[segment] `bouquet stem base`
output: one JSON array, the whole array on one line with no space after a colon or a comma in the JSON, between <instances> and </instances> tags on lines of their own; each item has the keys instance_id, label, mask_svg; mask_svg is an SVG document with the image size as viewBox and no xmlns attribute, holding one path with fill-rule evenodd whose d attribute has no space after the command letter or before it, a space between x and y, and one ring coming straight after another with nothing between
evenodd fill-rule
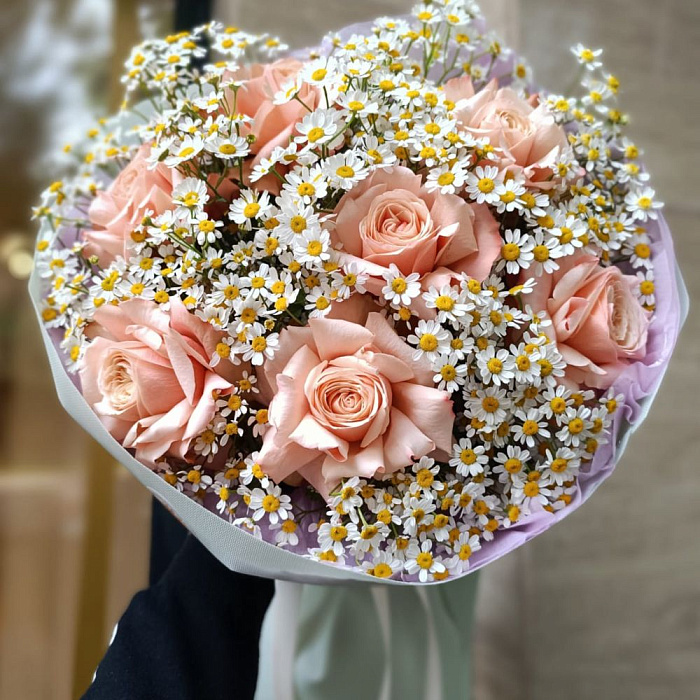
<instances>
[{"instance_id":1,"label":"bouquet stem base","mask_svg":"<svg viewBox=\"0 0 700 700\"><path fill-rule=\"evenodd\" d=\"M396 588L374 585L348 586L325 586L276 581L276 592L265 619L261 636L259 679L255 700L357 700L404 700L408 698L438 700L469 699L472 679L472 637L478 574L474 574L437 586Z\"/></svg>"}]
</instances>

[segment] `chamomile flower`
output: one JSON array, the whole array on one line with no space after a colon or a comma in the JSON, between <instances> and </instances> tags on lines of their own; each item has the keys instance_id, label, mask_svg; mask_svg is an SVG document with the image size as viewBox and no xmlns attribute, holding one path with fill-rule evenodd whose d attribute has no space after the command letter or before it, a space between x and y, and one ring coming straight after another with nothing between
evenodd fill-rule
<instances>
[{"instance_id":1,"label":"chamomile flower","mask_svg":"<svg viewBox=\"0 0 700 700\"><path fill-rule=\"evenodd\" d=\"M461 362L458 354L454 352L450 352L449 354L441 355L432 363L432 368L435 373L433 380L439 389L444 390L451 394L457 391L465 382L468 370L467 364Z\"/></svg>"},{"instance_id":2,"label":"chamomile flower","mask_svg":"<svg viewBox=\"0 0 700 700\"><path fill-rule=\"evenodd\" d=\"M472 439L466 437L461 439L453 445L453 452L449 464L462 476L475 476L484 472L489 462L489 457L485 453L485 449L484 445L473 443Z\"/></svg>"},{"instance_id":3,"label":"chamomile flower","mask_svg":"<svg viewBox=\"0 0 700 700\"><path fill-rule=\"evenodd\" d=\"M322 199L327 194L327 181L322 169L318 166L302 166L291 171L286 177L283 187L283 191L289 192L293 197L297 197L305 204L309 204L318 199Z\"/></svg>"},{"instance_id":4,"label":"chamomile flower","mask_svg":"<svg viewBox=\"0 0 700 700\"><path fill-rule=\"evenodd\" d=\"M558 239L547 234L541 230L535 233L532 250L533 260L532 270L536 276L540 276L545 273L550 274L559 268L556 259L562 256L561 249Z\"/></svg>"},{"instance_id":5,"label":"chamomile flower","mask_svg":"<svg viewBox=\"0 0 700 700\"><path fill-rule=\"evenodd\" d=\"M423 583L434 580L435 574L443 573L446 570L444 564L437 560L433 553L433 543L429 540L425 540L420 546L416 543L411 543L406 554L406 560L404 566L407 572L411 575L418 575L419 581Z\"/></svg>"},{"instance_id":6,"label":"chamomile flower","mask_svg":"<svg viewBox=\"0 0 700 700\"><path fill-rule=\"evenodd\" d=\"M651 309L655 304L655 288L654 275L653 271L640 271L636 273L638 284L636 288L636 294L644 306Z\"/></svg>"},{"instance_id":7,"label":"chamomile flower","mask_svg":"<svg viewBox=\"0 0 700 700\"><path fill-rule=\"evenodd\" d=\"M496 427L506 419L507 412L510 408L510 402L507 396L506 390L495 386L492 386L485 389L478 389L474 391L474 395L465 396L469 415L474 417L491 427Z\"/></svg>"},{"instance_id":8,"label":"chamomile flower","mask_svg":"<svg viewBox=\"0 0 700 700\"><path fill-rule=\"evenodd\" d=\"M417 346L412 358L416 361L424 357L431 361L435 362L439 354L449 351L450 333L435 320L420 320L417 325L413 334L409 335L407 339L409 344Z\"/></svg>"},{"instance_id":9,"label":"chamomile flower","mask_svg":"<svg viewBox=\"0 0 700 700\"><path fill-rule=\"evenodd\" d=\"M425 301L427 308L436 309L438 322L443 323L448 321L454 323L465 316L475 306L471 302L466 303L463 295L458 288L447 284L442 286L439 290L432 286L421 296Z\"/></svg>"},{"instance_id":10,"label":"chamomile flower","mask_svg":"<svg viewBox=\"0 0 700 700\"><path fill-rule=\"evenodd\" d=\"M296 129L300 135L295 138L296 143L303 144L305 148L316 148L329 143L340 134L342 123L342 114L336 110L330 109L321 109L307 114L297 126Z\"/></svg>"},{"instance_id":11,"label":"chamomile flower","mask_svg":"<svg viewBox=\"0 0 700 700\"><path fill-rule=\"evenodd\" d=\"M336 101L341 107L349 111L353 117L367 117L368 115L377 114L379 107L378 103L374 100L364 91L354 89L340 93Z\"/></svg>"},{"instance_id":12,"label":"chamomile flower","mask_svg":"<svg viewBox=\"0 0 700 700\"><path fill-rule=\"evenodd\" d=\"M446 164L431 170L425 183L425 187L431 192L437 190L444 194L454 194L462 188L467 178L467 173L458 162L451 166Z\"/></svg>"},{"instance_id":13,"label":"chamomile flower","mask_svg":"<svg viewBox=\"0 0 700 700\"><path fill-rule=\"evenodd\" d=\"M357 525L352 522L343 524L323 523L318 529L317 534L319 546L324 550L329 550L339 557L345 553L345 548L359 536Z\"/></svg>"},{"instance_id":14,"label":"chamomile flower","mask_svg":"<svg viewBox=\"0 0 700 700\"><path fill-rule=\"evenodd\" d=\"M228 137L219 136L205 140L204 147L206 151L223 160L227 161L244 158L250 153L250 145L247 140L242 137L236 135L232 135Z\"/></svg>"},{"instance_id":15,"label":"chamomile flower","mask_svg":"<svg viewBox=\"0 0 700 700\"><path fill-rule=\"evenodd\" d=\"M510 178L498 184L494 191L498 198L496 205L497 212L501 214L518 210L523 207L521 198L525 194L526 189L522 180L514 178Z\"/></svg>"},{"instance_id":16,"label":"chamomile flower","mask_svg":"<svg viewBox=\"0 0 700 700\"><path fill-rule=\"evenodd\" d=\"M214 244L222 235L222 228L225 222L209 218L205 211L201 211L190 221L196 235L197 243L201 246L207 244Z\"/></svg>"},{"instance_id":17,"label":"chamomile flower","mask_svg":"<svg viewBox=\"0 0 700 700\"><path fill-rule=\"evenodd\" d=\"M520 410L515 415L519 422L513 427L513 437L517 442L527 445L530 449L534 448L538 441L544 440L550 437L550 432L548 428L548 422L539 408L531 408L527 412Z\"/></svg>"},{"instance_id":18,"label":"chamomile flower","mask_svg":"<svg viewBox=\"0 0 700 700\"><path fill-rule=\"evenodd\" d=\"M601 67L602 63L599 59L603 51L602 49L591 49L580 43L571 48L571 51L578 60L581 65L585 66L585 68L591 71Z\"/></svg>"},{"instance_id":19,"label":"chamomile flower","mask_svg":"<svg viewBox=\"0 0 700 700\"><path fill-rule=\"evenodd\" d=\"M324 172L328 178L331 185L336 189L349 190L356 184L368 176L369 170L365 161L360 155L352 151L350 151L332 156L324 161L322 165Z\"/></svg>"},{"instance_id":20,"label":"chamomile flower","mask_svg":"<svg viewBox=\"0 0 700 700\"><path fill-rule=\"evenodd\" d=\"M285 520L281 521L277 524L271 526L271 530L275 532L275 543L280 547L285 547L287 546L294 547L299 544L298 525L290 516Z\"/></svg>"},{"instance_id":21,"label":"chamomile flower","mask_svg":"<svg viewBox=\"0 0 700 700\"><path fill-rule=\"evenodd\" d=\"M164 164L169 167L173 168L193 159L204 149L204 142L201 136L197 134L193 136L188 135L177 144L171 144L168 148L169 155L164 159Z\"/></svg>"},{"instance_id":22,"label":"chamomile flower","mask_svg":"<svg viewBox=\"0 0 700 700\"><path fill-rule=\"evenodd\" d=\"M498 168L490 166L477 166L473 172L468 173L466 181L466 191L476 203L496 204L501 200L497 190L500 183Z\"/></svg>"},{"instance_id":23,"label":"chamomile flower","mask_svg":"<svg viewBox=\"0 0 700 700\"><path fill-rule=\"evenodd\" d=\"M522 269L528 269L534 258L533 250L535 246L534 239L518 230L507 229L504 235L505 241L501 249L501 258L498 262L496 268L498 270L504 269L510 274L516 274Z\"/></svg>"},{"instance_id":24,"label":"chamomile flower","mask_svg":"<svg viewBox=\"0 0 700 700\"><path fill-rule=\"evenodd\" d=\"M267 333L263 325L256 322L245 330L246 340L242 347L242 356L244 361L249 361L255 366L262 365L265 360L273 357L279 345L279 333Z\"/></svg>"},{"instance_id":25,"label":"chamomile flower","mask_svg":"<svg viewBox=\"0 0 700 700\"><path fill-rule=\"evenodd\" d=\"M524 478L525 472L530 463L531 456L529 451L516 445L510 444L506 446L505 451L499 451L495 456L495 465L493 469L493 474L498 476L499 481L509 485L512 481Z\"/></svg>"},{"instance_id":26,"label":"chamomile flower","mask_svg":"<svg viewBox=\"0 0 700 700\"><path fill-rule=\"evenodd\" d=\"M196 178L186 178L173 189L172 195L173 203L185 211L195 213L201 211L209 200L206 184Z\"/></svg>"},{"instance_id":27,"label":"chamomile flower","mask_svg":"<svg viewBox=\"0 0 700 700\"><path fill-rule=\"evenodd\" d=\"M246 229L252 228L254 220L263 217L270 206L269 192L259 192L252 190L243 190L238 198L233 201L229 208L229 217L237 224Z\"/></svg>"},{"instance_id":28,"label":"chamomile flower","mask_svg":"<svg viewBox=\"0 0 700 700\"><path fill-rule=\"evenodd\" d=\"M395 306L410 306L413 299L421 295L420 275L417 273L411 273L405 276L395 264L391 263L388 270L382 273L386 284L381 290L384 298L391 304Z\"/></svg>"},{"instance_id":29,"label":"chamomile flower","mask_svg":"<svg viewBox=\"0 0 700 700\"><path fill-rule=\"evenodd\" d=\"M462 565L463 570L468 568L469 560L473 554L481 549L481 543L478 535L462 531L453 544L453 548Z\"/></svg>"},{"instance_id":30,"label":"chamomile flower","mask_svg":"<svg viewBox=\"0 0 700 700\"><path fill-rule=\"evenodd\" d=\"M295 255L299 263L311 266L319 266L324 262L330 259L331 255L330 248L330 237L328 231L319 228L315 230L305 230L302 234L295 237L292 242Z\"/></svg>"},{"instance_id":31,"label":"chamomile flower","mask_svg":"<svg viewBox=\"0 0 700 700\"><path fill-rule=\"evenodd\" d=\"M499 386L502 384L507 384L515 377L515 358L505 349L496 350L494 346L490 345L482 351L478 352L476 355L477 366L484 383Z\"/></svg>"},{"instance_id":32,"label":"chamomile flower","mask_svg":"<svg viewBox=\"0 0 700 700\"><path fill-rule=\"evenodd\" d=\"M339 300L347 299L350 295L356 292L362 293L366 292L365 284L369 276L360 266L358 262L345 262L340 270L333 273L332 280L333 289L337 291L337 295Z\"/></svg>"},{"instance_id":33,"label":"chamomile flower","mask_svg":"<svg viewBox=\"0 0 700 700\"><path fill-rule=\"evenodd\" d=\"M273 525L290 517L290 513L292 509L291 499L289 495L283 494L279 486L270 484L266 489L258 488L253 489L250 494L250 501L248 505L249 509L253 511L253 520L257 522L265 518Z\"/></svg>"},{"instance_id":34,"label":"chamomile flower","mask_svg":"<svg viewBox=\"0 0 700 700\"><path fill-rule=\"evenodd\" d=\"M655 191L651 188L647 187L639 191L634 191L627 194L625 198L625 204L629 212L637 219L641 221L658 218L658 210L662 208L663 204L655 199Z\"/></svg>"},{"instance_id":35,"label":"chamomile flower","mask_svg":"<svg viewBox=\"0 0 700 700\"><path fill-rule=\"evenodd\" d=\"M567 447L560 447L553 453L548 449L546 452L546 460L543 467L543 476L546 480L554 483L560 486L569 481L576 476L581 463L581 461L573 450Z\"/></svg>"}]
</instances>

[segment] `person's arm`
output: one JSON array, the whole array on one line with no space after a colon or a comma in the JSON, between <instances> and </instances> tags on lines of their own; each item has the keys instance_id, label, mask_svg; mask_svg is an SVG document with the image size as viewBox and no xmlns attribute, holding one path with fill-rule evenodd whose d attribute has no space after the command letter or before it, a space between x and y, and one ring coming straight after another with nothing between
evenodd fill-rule
<instances>
[{"instance_id":1,"label":"person's arm","mask_svg":"<svg viewBox=\"0 0 700 700\"><path fill-rule=\"evenodd\" d=\"M183 546L158 582L135 596L118 624L114 638L97 670L94 682L82 698L86 700L245 700L253 698L257 679L260 627L274 591L274 581L233 573L221 565L193 536L188 536Z\"/></svg>"}]
</instances>

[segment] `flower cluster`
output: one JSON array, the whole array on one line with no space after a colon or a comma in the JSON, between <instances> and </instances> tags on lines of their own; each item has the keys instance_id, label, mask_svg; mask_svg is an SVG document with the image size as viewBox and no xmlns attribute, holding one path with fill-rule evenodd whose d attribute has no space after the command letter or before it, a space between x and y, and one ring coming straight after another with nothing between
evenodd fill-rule
<instances>
[{"instance_id":1,"label":"flower cluster","mask_svg":"<svg viewBox=\"0 0 700 700\"><path fill-rule=\"evenodd\" d=\"M34 214L42 223L36 264L46 283L42 320L62 333L61 345L85 397L114 437L173 486L250 532L302 555L388 577L425 582L462 574L481 545L540 511L559 511L575 498L578 473L606 440L618 401L613 382L626 366L645 357L647 328L654 306L654 277L647 223L660 209L639 162L639 150L623 133L627 118L614 106L619 81L603 71L598 52L575 46L583 75L581 97L531 92L529 69L483 28L478 8L468 0L425 1L406 19L380 19L368 34L332 38L306 61L275 57L286 48L278 40L212 24L137 47L127 62L126 100L119 116L101 122L73 152L78 156L73 176L49 186Z\"/></svg>"}]
</instances>

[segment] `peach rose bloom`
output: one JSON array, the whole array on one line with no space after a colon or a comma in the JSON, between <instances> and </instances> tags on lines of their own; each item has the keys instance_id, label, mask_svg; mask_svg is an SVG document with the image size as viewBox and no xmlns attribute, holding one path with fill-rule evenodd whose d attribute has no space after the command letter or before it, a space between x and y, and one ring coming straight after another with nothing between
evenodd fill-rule
<instances>
[{"instance_id":1,"label":"peach rose bloom","mask_svg":"<svg viewBox=\"0 0 700 700\"><path fill-rule=\"evenodd\" d=\"M459 124L478 138L488 137L491 145L499 149L501 157L494 162L500 169L523 174L529 186L545 190L553 187L560 178L553 168L556 161L569 146L565 131L557 124L545 104L538 104L537 95L525 101L511 88L499 88L495 80L471 97L466 83L451 85L449 80L446 86L446 92L452 100L457 96L455 114Z\"/></svg>"},{"instance_id":2,"label":"peach rose bloom","mask_svg":"<svg viewBox=\"0 0 700 700\"><path fill-rule=\"evenodd\" d=\"M527 300L534 310L545 310L552 320L552 326L546 332L555 336L558 348L567 364L566 378L575 384L602 389L608 388L630 361L644 357L650 316L642 307L633 292L637 282L635 277L623 274L616 266L601 267L596 255L580 254L560 260L560 269L551 274L542 275L538 280L534 291Z\"/></svg>"},{"instance_id":3,"label":"peach rose bloom","mask_svg":"<svg viewBox=\"0 0 700 700\"><path fill-rule=\"evenodd\" d=\"M228 393L239 370L226 360L211 368L210 360L223 334L189 312L177 297L172 297L168 313L153 302L141 299L132 299L117 305L105 305L96 311L90 331L93 338L86 350L80 371L83 395L112 436L126 448L134 449L137 460L151 467L166 454L185 460L191 443L207 426L216 412L212 391Z\"/></svg>"},{"instance_id":4,"label":"peach rose bloom","mask_svg":"<svg viewBox=\"0 0 700 700\"><path fill-rule=\"evenodd\" d=\"M410 466L413 460L440 450L446 453L451 450L454 415L449 394L434 387L429 364L413 362L411 349L397 334L381 314L372 312L363 325L339 319L311 319L307 327L289 327L281 333L279 352L262 367L274 394L269 409L270 428L264 438L258 461L269 476L277 482L286 480L296 484L301 476L326 497L342 479L357 476L367 478L387 475Z\"/></svg>"},{"instance_id":5,"label":"peach rose bloom","mask_svg":"<svg viewBox=\"0 0 700 700\"><path fill-rule=\"evenodd\" d=\"M109 265L118 256L127 257L127 244L131 233L142 220L147 209L158 215L173 208L172 197L173 188L183 179L179 171L170 168L161 163L149 171L147 160L151 150L150 145L143 145L138 151L132 161L124 168L106 190L98 192L89 209L88 216L93 226L93 230L87 230L82 234L86 243L85 255L97 255L103 267Z\"/></svg>"},{"instance_id":6,"label":"peach rose bloom","mask_svg":"<svg viewBox=\"0 0 700 700\"><path fill-rule=\"evenodd\" d=\"M367 284L368 291L376 295L381 295L381 289L386 283L382 276L393 262L403 274L419 273L425 290L438 279L464 273L481 281L487 276L502 247L498 224L485 205L471 205L456 195L426 190L420 177L406 167L398 166L376 171L342 197L335 210L336 222L331 234L333 242L342 246L344 262L357 262L360 268L371 276Z\"/></svg>"},{"instance_id":7,"label":"peach rose bloom","mask_svg":"<svg viewBox=\"0 0 700 700\"><path fill-rule=\"evenodd\" d=\"M269 64L254 64L243 67L233 73L227 73L226 78L244 82L237 92L236 111L252 118L249 131L257 138L250 148L255 157L246 166L249 171L264 158L269 156L275 147L288 145L295 131L295 126L308 113L305 107L296 100L278 106L273 103L274 95L282 88L285 83L296 76L303 65L300 61L290 58L284 58ZM304 84L299 95L300 99L312 109L316 108L318 101L318 93L316 89ZM279 187L277 179L273 177L269 181L278 193ZM230 94L229 101L234 98Z\"/></svg>"}]
</instances>

